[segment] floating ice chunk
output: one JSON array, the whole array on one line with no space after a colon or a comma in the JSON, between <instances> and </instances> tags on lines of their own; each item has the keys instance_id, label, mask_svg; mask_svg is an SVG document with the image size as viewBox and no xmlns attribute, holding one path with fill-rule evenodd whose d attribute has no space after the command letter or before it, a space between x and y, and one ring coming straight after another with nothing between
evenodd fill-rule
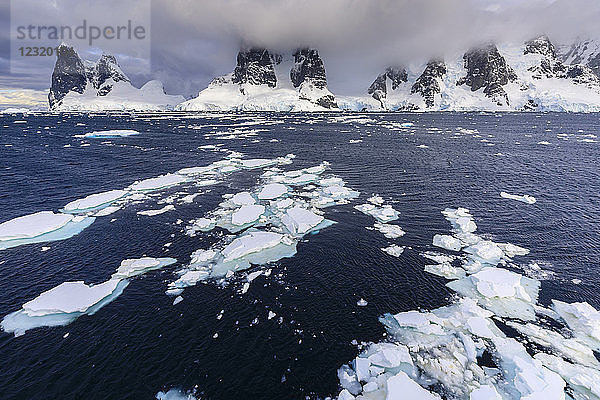
<instances>
[{"instance_id":1,"label":"floating ice chunk","mask_svg":"<svg viewBox=\"0 0 600 400\"><path fill-rule=\"evenodd\" d=\"M528 204L532 204L536 203L536 198L532 196L528 195L515 195L504 192L501 192L500 195L502 197L508 199L516 200Z\"/></svg>"},{"instance_id":2,"label":"floating ice chunk","mask_svg":"<svg viewBox=\"0 0 600 400\"><path fill-rule=\"evenodd\" d=\"M424 270L435 275L441 276L447 279L459 279L464 278L466 274L464 269L460 267L456 267L448 262L444 262L436 265L431 264L425 266Z\"/></svg>"},{"instance_id":3,"label":"floating ice chunk","mask_svg":"<svg viewBox=\"0 0 600 400\"><path fill-rule=\"evenodd\" d=\"M448 283L447 286L462 295L479 301L483 307L500 316L518 318L524 320L531 320L535 318L535 311L533 307L537 299L540 286L540 282L501 268L486 267L473 275Z\"/></svg>"},{"instance_id":4,"label":"floating ice chunk","mask_svg":"<svg viewBox=\"0 0 600 400\"><path fill-rule=\"evenodd\" d=\"M595 349L600 351L600 313L596 309L586 302L574 303L567 303L556 300L553 300L553 308L574 332L576 336L583 340Z\"/></svg>"},{"instance_id":5,"label":"floating ice chunk","mask_svg":"<svg viewBox=\"0 0 600 400\"><path fill-rule=\"evenodd\" d=\"M108 206L114 202L126 196L128 192L121 190L113 190L105 192L93 194L81 199L69 203L64 207L64 211L71 213L77 213L100 209Z\"/></svg>"},{"instance_id":6,"label":"floating ice chunk","mask_svg":"<svg viewBox=\"0 0 600 400\"><path fill-rule=\"evenodd\" d=\"M258 253L262 251L276 246L286 241L285 236L279 233L263 231L252 231L236 239L223 249L222 253L226 262L242 258L254 253Z\"/></svg>"},{"instance_id":7,"label":"floating ice chunk","mask_svg":"<svg viewBox=\"0 0 600 400\"><path fill-rule=\"evenodd\" d=\"M214 173L214 168L216 168L212 165L208 165L210 166L184 168L177 171L177 174L186 175L201 175L205 174Z\"/></svg>"},{"instance_id":8,"label":"floating ice chunk","mask_svg":"<svg viewBox=\"0 0 600 400\"><path fill-rule=\"evenodd\" d=\"M596 399L600 398L600 371L596 368L591 368L567 362L560 358L552 355L541 353L535 354L535 359L540 361L547 368L558 374L568 383L574 394L574 399Z\"/></svg>"},{"instance_id":9,"label":"floating ice chunk","mask_svg":"<svg viewBox=\"0 0 600 400\"><path fill-rule=\"evenodd\" d=\"M487 267L477 273L472 275L471 278L475 284L479 293L486 297L515 297L523 299L524 301L531 302L532 298L521 284L522 276L504 269Z\"/></svg>"},{"instance_id":10,"label":"floating ice chunk","mask_svg":"<svg viewBox=\"0 0 600 400\"><path fill-rule=\"evenodd\" d=\"M369 304L368 303L368 302L362 298L357 301L357 305L363 307Z\"/></svg>"},{"instance_id":11,"label":"floating ice chunk","mask_svg":"<svg viewBox=\"0 0 600 400\"><path fill-rule=\"evenodd\" d=\"M251 205L256 203L256 201L249 192L241 192L236 194L231 198L231 202L238 206L247 205Z\"/></svg>"},{"instance_id":12,"label":"floating ice chunk","mask_svg":"<svg viewBox=\"0 0 600 400\"><path fill-rule=\"evenodd\" d=\"M388 205L384 206L380 208L372 204L366 204L358 205L354 207L356 209L364 213L372 216L377 219L381 223L387 223L394 220L398 219L399 213L390 206Z\"/></svg>"},{"instance_id":13,"label":"floating ice chunk","mask_svg":"<svg viewBox=\"0 0 600 400\"><path fill-rule=\"evenodd\" d=\"M87 133L82 137L89 138L94 138L103 139L110 138L127 137L141 134L140 132L133 130L106 130L104 131L96 131Z\"/></svg>"},{"instance_id":14,"label":"floating ice chunk","mask_svg":"<svg viewBox=\"0 0 600 400\"><path fill-rule=\"evenodd\" d=\"M197 400L197 398L191 394L185 393L179 389L173 388L166 392L166 393L161 391L157 393L156 398L158 400Z\"/></svg>"},{"instance_id":15,"label":"floating ice chunk","mask_svg":"<svg viewBox=\"0 0 600 400\"><path fill-rule=\"evenodd\" d=\"M129 189L135 191L150 191L157 190L181 184L189 180L186 177L178 174L169 174L140 181L139 181L130 186Z\"/></svg>"},{"instance_id":16,"label":"floating ice chunk","mask_svg":"<svg viewBox=\"0 0 600 400\"><path fill-rule=\"evenodd\" d=\"M477 227L468 209L462 208L455 209L447 208L442 212L445 216L451 223L456 231L460 233L471 233L476 231Z\"/></svg>"},{"instance_id":17,"label":"floating ice chunk","mask_svg":"<svg viewBox=\"0 0 600 400\"><path fill-rule=\"evenodd\" d=\"M13 219L4 223L0 224L0 250L22 245L63 240L67 239L78 234L94 222L95 218L91 217L75 216L68 214L55 214L49 211L45 211Z\"/></svg>"},{"instance_id":18,"label":"floating ice chunk","mask_svg":"<svg viewBox=\"0 0 600 400\"><path fill-rule=\"evenodd\" d=\"M141 211L137 212L137 214L147 216L154 216L159 215L173 210L176 208L171 204L169 204L164 207L160 209L150 210Z\"/></svg>"},{"instance_id":19,"label":"floating ice chunk","mask_svg":"<svg viewBox=\"0 0 600 400\"><path fill-rule=\"evenodd\" d=\"M205 232L212 230L216 225L216 221L214 219L204 218L199 218L197 219L192 221L192 226L185 230L189 233L193 233L197 230Z\"/></svg>"},{"instance_id":20,"label":"floating ice chunk","mask_svg":"<svg viewBox=\"0 0 600 400\"><path fill-rule=\"evenodd\" d=\"M0 241L6 241L20 239L33 238L62 228L74 218L72 215L64 214L56 214L50 211L44 211L12 219L0 224Z\"/></svg>"},{"instance_id":21,"label":"floating ice chunk","mask_svg":"<svg viewBox=\"0 0 600 400\"><path fill-rule=\"evenodd\" d=\"M391 246L384 248L380 249L390 255L394 257L400 257L404 251L405 247L396 245L391 245Z\"/></svg>"},{"instance_id":22,"label":"floating ice chunk","mask_svg":"<svg viewBox=\"0 0 600 400\"><path fill-rule=\"evenodd\" d=\"M177 296L174 300L172 304L175 305L176 305L182 301L183 301L183 297L179 296Z\"/></svg>"},{"instance_id":23,"label":"floating ice chunk","mask_svg":"<svg viewBox=\"0 0 600 400\"><path fill-rule=\"evenodd\" d=\"M285 199L279 200L271 203L271 207L273 208L274 207L278 209L285 209L290 207L294 205L295 204L294 200L287 198Z\"/></svg>"},{"instance_id":24,"label":"floating ice chunk","mask_svg":"<svg viewBox=\"0 0 600 400\"><path fill-rule=\"evenodd\" d=\"M460 240L459 240L452 236L446 235L442 235L436 234L433 238L433 245L439 247L449 250L456 251L460 251L462 246Z\"/></svg>"},{"instance_id":25,"label":"floating ice chunk","mask_svg":"<svg viewBox=\"0 0 600 400\"><path fill-rule=\"evenodd\" d=\"M234 225L240 226L252 223L259 219L261 215L265 213L265 206L259 205L245 205L231 215L231 223Z\"/></svg>"},{"instance_id":26,"label":"floating ice chunk","mask_svg":"<svg viewBox=\"0 0 600 400\"><path fill-rule=\"evenodd\" d=\"M252 169L263 168L265 167L274 165L278 163L277 160L265 159L250 159L246 160L241 160L240 163L241 166L246 169Z\"/></svg>"},{"instance_id":27,"label":"floating ice chunk","mask_svg":"<svg viewBox=\"0 0 600 400\"><path fill-rule=\"evenodd\" d=\"M294 207L287 210L285 214L281 219L282 222L291 235L302 235L314 229L325 220L322 216L318 215L311 211L300 207Z\"/></svg>"},{"instance_id":28,"label":"floating ice chunk","mask_svg":"<svg viewBox=\"0 0 600 400\"><path fill-rule=\"evenodd\" d=\"M276 316L276 313L275 313L271 311L270 312L269 310L267 319L270 320Z\"/></svg>"},{"instance_id":29,"label":"floating ice chunk","mask_svg":"<svg viewBox=\"0 0 600 400\"><path fill-rule=\"evenodd\" d=\"M96 217L100 217L110 215L117 211L118 211L122 208L118 206L110 206L102 208L101 209L93 213L92 216Z\"/></svg>"},{"instance_id":30,"label":"floating ice chunk","mask_svg":"<svg viewBox=\"0 0 600 400\"><path fill-rule=\"evenodd\" d=\"M383 234L386 238L393 239L399 238L405 235L405 233L400 226L396 225L377 223L375 223L373 227Z\"/></svg>"},{"instance_id":31,"label":"floating ice chunk","mask_svg":"<svg viewBox=\"0 0 600 400\"><path fill-rule=\"evenodd\" d=\"M113 279L124 279L143 274L151 270L160 269L160 268L174 264L177 260L172 258L158 258L144 257L139 259L127 259L122 261L118 269L112 276Z\"/></svg>"},{"instance_id":32,"label":"floating ice chunk","mask_svg":"<svg viewBox=\"0 0 600 400\"><path fill-rule=\"evenodd\" d=\"M470 393L470 400L502 400L502 397L500 395L492 385L483 385L478 388L474 390Z\"/></svg>"},{"instance_id":33,"label":"floating ice chunk","mask_svg":"<svg viewBox=\"0 0 600 400\"><path fill-rule=\"evenodd\" d=\"M24 334L28 330L45 326L59 326L68 324L83 314L91 315L120 295L128 284L127 280L110 280L101 284L90 286L81 281L64 283L43 293L35 299L24 304L22 309L6 316L1 323L2 329L17 336Z\"/></svg>"},{"instance_id":34,"label":"floating ice chunk","mask_svg":"<svg viewBox=\"0 0 600 400\"><path fill-rule=\"evenodd\" d=\"M307 184L315 181L319 179L318 175L312 174L308 174L304 173L306 174L300 174L302 175L296 177L288 178L284 181L287 184L294 186L299 186Z\"/></svg>"},{"instance_id":35,"label":"floating ice chunk","mask_svg":"<svg viewBox=\"0 0 600 400\"><path fill-rule=\"evenodd\" d=\"M400 371L394 376L388 379L386 383L387 391L386 400L400 400L407 399L430 400L440 400L441 398L436 394L434 394L425 389L412 379L404 372Z\"/></svg>"},{"instance_id":36,"label":"floating ice chunk","mask_svg":"<svg viewBox=\"0 0 600 400\"><path fill-rule=\"evenodd\" d=\"M272 183L274 184L269 184L263 187L259 193L258 198L262 200L270 200L275 199L287 193L289 191L285 185L278 183Z\"/></svg>"},{"instance_id":37,"label":"floating ice chunk","mask_svg":"<svg viewBox=\"0 0 600 400\"><path fill-rule=\"evenodd\" d=\"M530 251L528 249L508 243L497 243L497 246L504 252L506 256L512 258L516 256L523 256L529 254Z\"/></svg>"},{"instance_id":38,"label":"floating ice chunk","mask_svg":"<svg viewBox=\"0 0 600 400\"><path fill-rule=\"evenodd\" d=\"M366 200L368 201L368 202L377 206L381 206L383 205L385 201L382 197L378 195L375 195Z\"/></svg>"},{"instance_id":39,"label":"floating ice chunk","mask_svg":"<svg viewBox=\"0 0 600 400\"><path fill-rule=\"evenodd\" d=\"M174 282L169 285L169 291L173 289L181 289L196 285L198 282L207 280L210 276L209 271L202 269L204 270L193 270L187 271L182 275Z\"/></svg>"},{"instance_id":40,"label":"floating ice chunk","mask_svg":"<svg viewBox=\"0 0 600 400\"><path fill-rule=\"evenodd\" d=\"M496 243L489 241L483 241L483 240L475 244L464 249L465 252L470 254L477 260L483 263L494 265L498 264L502 260L504 253L500 247Z\"/></svg>"},{"instance_id":41,"label":"floating ice chunk","mask_svg":"<svg viewBox=\"0 0 600 400\"><path fill-rule=\"evenodd\" d=\"M596 358L592 349L586 345L583 341L578 338L565 338L562 334L531 323L524 324L514 321L508 321L507 324L518 331L531 341L539 344L544 347L553 349L555 352L559 353L565 358L572 360L573 362L582 364L588 367L600 369L600 363Z\"/></svg>"}]
</instances>

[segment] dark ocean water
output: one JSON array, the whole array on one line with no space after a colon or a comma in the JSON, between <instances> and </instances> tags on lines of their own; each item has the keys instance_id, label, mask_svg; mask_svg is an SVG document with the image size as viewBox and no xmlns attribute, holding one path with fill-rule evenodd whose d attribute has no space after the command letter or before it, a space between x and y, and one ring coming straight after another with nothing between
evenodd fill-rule
<instances>
[{"instance_id":1,"label":"dark ocean water","mask_svg":"<svg viewBox=\"0 0 600 400\"><path fill-rule=\"evenodd\" d=\"M175 220L190 221L217 207L222 195L249 189L256 183L260 171L242 173L196 198L193 204L177 206L175 211L153 217L137 216L137 210L157 208L155 202L128 207L108 217L100 218L80 234L64 241L29 245L0 251L0 318L20 308L22 304L64 281L104 282L123 259L146 256L178 258L178 264L134 279L121 296L92 316L84 316L64 327L34 329L19 337L0 332L0 398L9 399L153 399L157 392L175 387L195 391L204 399L294 399L323 397L338 393L337 368L355 357L358 351L352 341L381 341L384 331L377 319L383 313L446 305L451 295L442 278L424 272L420 252L430 250L433 235L451 230L440 212L447 207L467 207L475 217L479 233L501 242L509 242L531 249L530 255L515 260L523 264L535 261L555 276L542 282L540 300L586 301L600 308L600 222L600 145L597 140L600 115L526 114L366 114L372 123L335 122L340 115L301 115L253 114L221 118L217 116L172 115L159 119L122 115L68 116L0 116L0 222L42 210L57 210L69 202L93 193L126 187L134 181L222 159L225 153L204 150L197 147L219 143L250 158L270 158L292 153L298 157L286 169L309 167L326 160L331 162L331 172L344 179L348 186L362 193L351 205L325 209L327 218L339 223L303 239L296 255L273 264L273 276L256 278L247 294L239 294L241 279L223 287L208 283L186 289L178 306L163 293L175 270L189 262L189 254L217 242L219 232L187 237ZM394 242L409 247L399 259L380 251L391 242L375 231L367 230L374 220L352 209L376 192L401 212L398 222L408 234ZM253 138L223 140L211 133L260 117L283 123L248 127L266 129ZM115 139L81 139L73 136L104 129L136 129L142 135ZM499 197L500 191L536 196L537 204L529 205ZM386 123L414 122L414 128L390 130ZM284 317L284 323L266 319L269 309ZM360 297L369 301L365 308L355 305ZM456 135L460 128L478 131ZM216 318L221 310L226 310L221 321ZM260 323L250 326L257 316Z\"/></svg>"}]
</instances>

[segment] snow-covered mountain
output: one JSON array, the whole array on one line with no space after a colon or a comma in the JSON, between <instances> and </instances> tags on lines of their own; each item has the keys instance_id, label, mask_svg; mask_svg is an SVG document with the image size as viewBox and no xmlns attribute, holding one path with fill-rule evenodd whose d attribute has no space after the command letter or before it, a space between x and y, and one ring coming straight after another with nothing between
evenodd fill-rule
<instances>
[{"instance_id":1,"label":"snow-covered mountain","mask_svg":"<svg viewBox=\"0 0 600 400\"><path fill-rule=\"evenodd\" d=\"M150 81L139 89L134 87L119 66L115 57L104 53L97 62L83 61L72 47L63 43L59 47L57 53L57 59L52 76L52 84L48 97L50 109L54 111L90 111L123 110L154 111L171 109L185 99L181 96L166 95L161 81Z\"/></svg>"},{"instance_id":2,"label":"snow-covered mountain","mask_svg":"<svg viewBox=\"0 0 600 400\"><path fill-rule=\"evenodd\" d=\"M336 100L340 108L348 110L372 110L431 111L444 110L467 111L475 110L506 111L562 111L585 112L600 111L600 81L588 64L594 60L588 46L585 59L581 52L576 56L574 51L563 61L558 55L553 45L547 37L542 36L519 46L498 46L490 44L469 50L464 54L445 60L435 59L425 63L417 63L404 67L389 68L375 79L365 96L337 96ZM587 65L578 64L577 61L586 61ZM402 71L395 75L390 71Z\"/></svg>"},{"instance_id":3,"label":"snow-covered mountain","mask_svg":"<svg viewBox=\"0 0 600 400\"><path fill-rule=\"evenodd\" d=\"M503 45L487 44L444 59L435 56L428 60L401 65L390 66L377 76L370 86L365 82L365 93L357 96L336 96L328 89L325 65L317 50L309 48L301 48L287 54L280 54L264 48L252 47L239 51L234 72L216 78L193 99L186 101L180 96L167 96L159 81L150 81L140 89L133 87L113 56L103 55L97 63L82 61L72 47L60 45L48 101L52 110L166 110L173 109L181 111L320 111L337 110L360 111L549 111L600 112L600 41L582 41L562 49L561 55L545 35L519 45Z\"/></svg>"},{"instance_id":4,"label":"snow-covered mountain","mask_svg":"<svg viewBox=\"0 0 600 400\"><path fill-rule=\"evenodd\" d=\"M567 64L582 64L588 67L600 78L600 41L596 40L579 40L566 49L563 61Z\"/></svg>"},{"instance_id":5,"label":"snow-covered mountain","mask_svg":"<svg viewBox=\"0 0 600 400\"><path fill-rule=\"evenodd\" d=\"M274 53L262 48L251 48L238 52L237 63L233 73L214 79L208 87L200 92L198 96L177 106L177 110L186 111L222 111L226 110L265 111L321 111L338 109L334 95L328 90L324 64L316 49L305 48L296 50L293 54L287 56Z\"/></svg>"}]
</instances>

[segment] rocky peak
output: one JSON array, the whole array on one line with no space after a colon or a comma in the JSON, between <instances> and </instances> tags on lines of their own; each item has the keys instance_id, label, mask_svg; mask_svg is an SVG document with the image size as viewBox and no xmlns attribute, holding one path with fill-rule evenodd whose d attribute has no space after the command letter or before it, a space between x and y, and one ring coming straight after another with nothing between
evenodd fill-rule
<instances>
[{"instance_id":1,"label":"rocky peak","mask_svg":"<svg viewBox=\"0 0 600 400\"><path fill-rule=\"evenodd\" d=\"M130 83L129 79L123 72L117 62L115 57L107 54L103 54L98 62L95 64L93 76L90 82L93 84L94 88L98 90L98 95L103 96L107 95L112 89L114 83L122 81L125 82Z\"/></svg>"},{"instance_id":2,"label":"rocky peak","mask_svg":"<svg viewBox=\"0 0 600 400\"><path fill-rule=\"evenodd\" d=\"M113 55L103 54L100 59L96 64L95 69L95 78L97 85L94 87L99 87L105 82L109 79L111 79L115 82L123 81L130 82L130 80L123 72L118 64L116 59Z\"/></svg>"},{"instance_id":3,"label":"rocky peak","mask_svg":"<svg viewBox=\"0 0 600 400\"><path fill-rule=\"evenodd\" d=\"M290 72L290 77L294 87L300 87L303 82L309 81L314 86L319 89L324 89L327 84L324 64L317 50L313 49L305 48L294 51L296 52L293 54L295 63Z\"/></svg>"},{"instance_id":4,"label":"rocky peak","mask_svg":"<svg viewBox=\"0 0 600 400\"><path fill-rule=\"evenodd\" d=\"M429 62L423 72L415 82L411 89L411 93L418 93L422 95L425 101L426 107L433 107L435 103L435 94L440 93L441 90L439 82L447 71L444 61L440 59L434 59Z\"/></svg>"},{"instance_id":5,"label":"rocky peak","mask_svg":"<svg viewBox=\"0 0 600 400\"><path fill-rule=\"evenodd\" d=\"M265 84L272 88L276 87L277 81L275 73L274 65L281 62L281 56L271 54L268 50L261 48L249 48L251 49L239 51L237 58L237 65L234 71L233 78L233 83L248 83L254 85L260 85Z\"/></svg>"},{"instance_id":6,"label":"rocky peak","mask_svg":"<svg viewBox=\"0 0 600 400\"><path fill-rule=\"evenodd\" d=\"M385 72L379 75L369 87L368 92L375 99L381 102L383 108L383 101L387 96L387 83L389 78L392 90L396 90L401 84L408 81L408 75L404 67L388 67Z\"/></svg>"},{"instance_id":7,"label":"rocky peak","mask_svg":"<svg viewBox=\"0 0 600 400\"><path fill-rule=\"evenodd\" d=\"M530 40L525 43L525 47L524 54L539 54L551 60L556 59L556 52L555 48L547 36L543 35L535 39Z\"/></svg>"},{"instance_id":8,"label":"rocky peak","mask_svg":"<svg viewBox=\"0 0 600 400\"><path fill-rule=\"evenodd\" d=\"M509 104L508 96L502 87L512 81L517 79L516 75L510 66L508 66L504 58L499 52L497 48L494 44L489 44L482 47L471 49L464 56L464 65L467 71L467 75L458 81L457 85L465 84L471 88L471 91L476 91L483 88L486 95L490 98L496 101L498 105Z\"/></svg>"},{"instance_id":9,"label":"rocky peak","mask_svg":"<svg viewBox=\"0 0 600 400\"><path fill-rule=\"evenodd\" d=\"M542 36L526 43L524 54L540 54L543 56L539 64L529 68L532 73L532 77L537 79L548 78L553 78L570 79L577 84L583 84L598 88L600 85L600 80L591 68L585 65L580 64L566 65L556 57L556 52L554 47L550 41L546 36Z\"/></svg>"},{"instance_id":10,"label":"rocky peak","mask_svg":"<svg viewBox=\"0 0 600 400\"><path fill-rule=\"evenodd\" d=\"M571 46L567 53L565 54L564 59L565 63L570 64L581 64L588 67L600 78L600 42L591 40L581 40Z\"/></svg>"},{"instance_id":11,"label":"rocky peak","mask_svg":"<svg viewBox=\"0 0 600 400\"><path fill-rule=\"evenodd\" d=\"M63 43L57 48L57 60L52 75L52 82L48 98L51 109L61 101L69 92L74 91L80 94L84 92L88 82L87 78L86 69L82 61L74 48Z\"/></svg>"}]
</instances>

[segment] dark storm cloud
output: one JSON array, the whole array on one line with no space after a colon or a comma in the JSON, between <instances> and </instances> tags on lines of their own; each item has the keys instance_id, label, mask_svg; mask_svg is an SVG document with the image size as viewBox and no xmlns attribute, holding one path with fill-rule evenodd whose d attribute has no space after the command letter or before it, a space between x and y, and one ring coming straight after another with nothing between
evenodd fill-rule
<instances>
[{"instance_id":1,"label":"dark storm cloud","mask_svg":"<svg viewBox=\"0 0 600 400\"><path fill-rule=\"evenodd\" d=\"M600 38L600 1L596 0L350 0L305 0L301 1L245 0L152 0L152 73L136 72L124 67L138 85L151 78L162 79L169 93L182 93L189 96L206 86L214 76L232 71L238 47L245 45L258 45L282 51L301 46L317 47L325 60L332 91L340 92L364 90L377 73L386 66L448 53L462 52L469 46L488 41L511 41L517 43L545 32L558 42L569 42L577 36ZM49 81L50 71L38 71L43 76Z\"/></svg>"}]
</instances>

